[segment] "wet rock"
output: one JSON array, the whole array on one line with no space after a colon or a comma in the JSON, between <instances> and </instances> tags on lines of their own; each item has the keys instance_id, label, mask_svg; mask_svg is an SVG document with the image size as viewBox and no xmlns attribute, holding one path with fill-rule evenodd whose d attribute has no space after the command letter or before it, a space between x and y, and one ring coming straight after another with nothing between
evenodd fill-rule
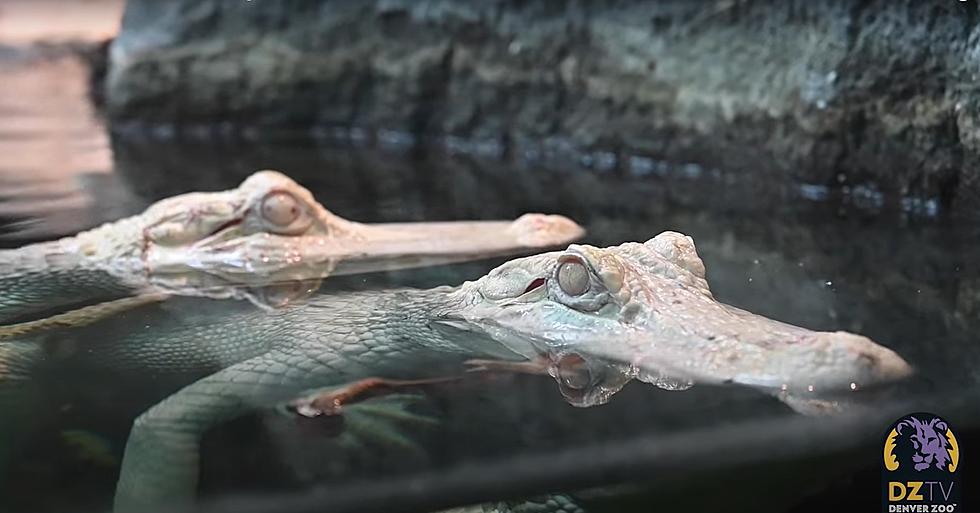
<instances>
[{"instance_id":1,"label":"wet rock","mask_svg":"<svg viewBox=\"0 0 980 513\"><path fill-rule=\"evenodd\" d=\"M130 0L119 39L113 43L107 87L110 114L116 119L187 123L229 122L277 127L350 126L500 141L505 150L522 140L561 140L578 149L601 149L732 170L762 179L793 179L840 189L869 183L887 195L937 198L944 210L980 219L980 96L976 89L980 66L980 27L975 3L894 1L778 2L717 1L591 2L440 0L305 1L253 2L238 0Z\"/></svg>"}]
</instances>

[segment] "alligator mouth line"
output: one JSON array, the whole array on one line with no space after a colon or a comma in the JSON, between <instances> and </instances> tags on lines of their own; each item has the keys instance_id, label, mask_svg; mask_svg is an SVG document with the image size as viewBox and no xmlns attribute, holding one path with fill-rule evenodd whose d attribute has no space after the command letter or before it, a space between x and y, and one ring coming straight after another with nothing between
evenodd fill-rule
<instances>
[{"instance_id":1,"label":"alligator mouth line","mask_svg":"<svg viewBox=\"0 0 980 513\"><path fill-rule=\"evenodd\" d=\"M244 221L244 217L238 217L225 222L217 227L190 247L198 247L222 233L236 226L242 225ZM153 274L149 261L149 254L154 242L148 234L149 228L143 230L142 244L140 258L143 265L143 270L146 275Z\"/></svg>"},{"instance_id":2,"label":"alligator mouth line","mask_svg":"<svg viewBox=\"0 0 980 513\"><path fill-rule=\"evenodd\" d=\"M209 239L230 228L241 225L243 222L243 218L237 218L228 221L219 226L214 230L206 237L202 241Z\"/></svg>"}]
</instances>

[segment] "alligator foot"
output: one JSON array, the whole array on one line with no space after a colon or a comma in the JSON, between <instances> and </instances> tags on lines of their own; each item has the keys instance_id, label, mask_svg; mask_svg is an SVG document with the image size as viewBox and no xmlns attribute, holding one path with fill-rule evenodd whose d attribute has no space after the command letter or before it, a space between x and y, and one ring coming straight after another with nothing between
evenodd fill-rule
<instances>
[{"instance_id":1,"label":"alligator foot","mask_svg":"<svg viewBox=\"0 0 980 513\"><path fill-rule=\"evenodd\" d=\"M418 395L396 394L364 402L353 404L346 408L343 415L345 429L337 438L337 444L360 455L369 447L391 449L410 452L418 456L425 456L425 445L419 437L441 423L441 418L434 412L422 413L430 409L425 406L425 397Z\"/></svg>"},{"instance_id":2,"label":"alligator foot","mask_svg":"<svg viewBox=\"0 0 980 513\"><path fill-rule=\"evenodd\" d=\"M440 424L441 419L426 401L426 395L395 393L345 405L341 414L321 415L312 419L294 410L289 412L297 419L295 427L311 437L333 439L336 448L348 451L352 454L365 454L365 451L384 450L405 451L419 457L426 457L425 444L417 436Z\"/></svg>"}]
</instances>

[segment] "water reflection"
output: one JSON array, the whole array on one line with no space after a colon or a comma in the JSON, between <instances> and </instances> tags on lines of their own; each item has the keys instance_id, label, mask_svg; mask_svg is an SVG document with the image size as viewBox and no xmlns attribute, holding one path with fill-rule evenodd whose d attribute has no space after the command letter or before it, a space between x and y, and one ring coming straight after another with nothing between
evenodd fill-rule
<instances>
[{"instance_id":1,"label":"water reflection","mask_svg":"<svg viewBox=\"0 0 980 513\"><path fill-rule=\"evenodd\" d=\"M917 398L915 405L935 406L940 396L966 401L980 378L980 354L972 340L980 321L980 279L974 229L845 210L826 202L787 202L775 210L752 201L761 185L738 180L672 179L668 173L630 174L602 165L603 171L474 157L436 150L409 152L323 145L294 140L262 143L115 138L109 163L102 131L75 128L58 136L72 151L23 150L18 140L44 139L21 120L44 117L6 106L0 125L18 128L3 132L0 214L6 246L61 235L140 211L157 199L192 190L220 190L233 187L256 169L284 169L340 216L372 222L513 218L527 211L560 212L587 225L589 244L607 246L673 229L693 236L705 261L712 290L720 300L774 318L815 329L842 329L864 334L895 350L916 367L920 375L889 393ZM498 475L520 477L544 487L577 483L574 472L623 467L626 453L662 461L662 472L683 468L715 484L727 498L725 475L710 479L710 467L723 455L741 465L764 458L824 455L831 448L855 451L859 429L878 430L877 424L806 424L776 399L747 388L696 386L679 394L630 383L604 408L570 409L549 378L497 372L430 386L408 396L385 397L352 406L342 426L286 414L268 404L308 391L299 386L283 390L249 415L203 433L200 490L205 498L245 490L270 493L330 482L332 506L354 510L368 508L371 487L399 482L402 497L414 490L398 477L431 476L444 492L475 493L481 474L462 472L474 482L447 480L454 472L492 464ZM180 298L128 311L83 328L46 331L26 350L38 357L39 369L16 408L17 434L1 433L16 472L4 476L3 509L18 511L101 509L108 507L126 440L133 419L180 389L238 361L251 359L260 347L244 345L243 353L218 350L225 328L259 334L246 323L257 319L267 327L268 344L275 342L284 311L265 312L246 302ZM479 278L499 260L435 268L330 278L310 301L332 319L352 310L363 316L374 309L339 303L348 293L404 286L427 288ZM438 376L457 369L471 354L439 353L401 368ZM845 458L819 473L803 464L790 465L786 476L808 476L808 485L829 481L853 461ZM197 361L146 357L163 351L190 352L206 348L208 357ZM317 338L336 322L305 322L307 335ZM689 504L690 497L660 495L656 504ZM354 364L333 377L368 376L368 371ZM953 414L958 427L977 421L973 415ZM604 449L563 459L558 455L598 446ZM673 489L659 481L646 489L667 493ZM271 303L291 291L271 291ZM61 130L50 119L43 130ZM27 107L47 105L35 99Z\"/></svg>"},{"instance_id":2,"label":"water reflection","mask_svg":"<svg viewBox=\"0 0 980 513\"><path fill-rule=\"evenodd\" d=\"M718 195L710 186L677 184L543 168L516 173L506 164L433 153L408 160L404 155L297 144L228 146L115 141L115 179L141 203L193 189L217 190L233 186L253 170L272 166L287 170L339 215L371 221L501 218L532 210L561 212L581 221L589 230L588 242L599 246L640 239L669 228L693 235L708 270L708 279L717 298L771 317L816 329L843 329L865 334L897 351L921 372L910 392L974 388L980 357L969 342L977 321L969 262L975 250L969 232L935 223L905 227L882 218L840 217L824 204L790 204L778 213L758 210L733 191ZM458 463L527 452L532 446L535 453L651 433L680 433L706 424L791 415L782 403L747 389L698 387L682 393L660 392L628 384L606 407L569 411L551 379L532 376L498 375L426 388L424 396L405 408L409 414L436 417L439 427L412 420L395 430L424 449L407 449L387 434L332 436L336 427L302 421L267 409L209 431L202 440L202 491L205 497L237 490L283 490L321 482L344 483L420 471L455 468ZM77 499L91 493L88 504L107 506L116 470L86 464L84 455L65 464L61 433L82 428L110 441L115 455L120 458L131 421L152 405L218 367L223 357L216 355L207 369L104 370L112 344L130 344L135 333L165 333L180 326L206 344L219 319L232 320L252 306L184 300L125 314L97 326L59 335L44 346L49 353L72 355L35 383L43 391L29 417L38 426L24 441L15 462L35 462L8 481L20 510L34 510L50 484L81 466L87 472L66 495ZM432 287L479 277L500 261L329 279L324 284L325 292L367 290L396 286ZM699 193L717 199L717 210L700 208ZM376 420L369 414L352 423L366 430Z\"/></svg>"},{"instance_id":3,"label":"water reflection","mask_svg":"<svg viewBox=\"0 0 980 513\"><path fill-rule=\"evenodd\" d=\"M135 479L155 490L166 490L170 500L178 490L167 478L188 479L184 450L219 419L256 407L273 435L271 448L254 440L243 446L238 443L252 431L239 422L222 427L217 440L225 448L203 452L205 469L222 461L219 477L229 479L225 450L251 458L282 456L282 461L298 473L263 474L266 488L290 479L352 478L450 466L477 457L488 457L502 450L520 450L531 437L536 447L559 446L651 428L651 419L664 417L655 403L647 411L593 414L591 429L556 409L554 387L503 376L448 383L413 403L399 396L345 407L343 437L328 436L321 425L300 424L267 408L311 388L378 375L409 378L458 374L466 358L502 356L477 351L486 344L476 340L449 340L424 329L426 319L412 305L435 308L432 295L445 295L443 290L426 293L392 292L333 293L310 298L306 304L280 312L263 312L246 303L180 298L142 308L88 326L42 332L16 346L19 362L34 358L31 400L15 405L19 415L4 422L4 428L19 430L6 439L27 439L15 457L45 461L50 451L60 452L63 445L45 438L46 423L113 440L118 455L130 420L141 415L144 420L130 435L123 463L124 488ZM169 436L147 442L141 435L154 421L180 420L180 434L192 439ZM53 476L28 473L11 481L44 484ZM370 334L375 343L366 347L358 337ZM610 420L625 413L633 418L609 424ZM735 403L711 402L725 409L739 406ZM145 414L141 411L176 391ZM39 468L44 472L62 472L65 468ZM238 490L248 480L228 484ZM83 462L91 460L86 453L78 453ZM326 457L310 458L318 449ZM514 428L525 435L514 437Z\"/></svg>"},{"instance_id":4,"label":"water reflection","mask_svg":"<svg viewBox=\"0 0 980 513\"><path fill-rule=\"evenodd\" d=\"M332 383L339 385L377 375L403 379L458 374L468 358L502 357L499 353L480 351L495 346L483 337L457 333L451 339L431 329L431 313L449 309L446 288L423 292L394 291L334 292L317 296L283 311L265 312L246 303L180 298L74 329L41 332L36 339L19 341L18 349L31 352L41 371L29 384L42 389L33 409L75 404L59 396L68 383L83 382L98 389L95 373L115 386L123 382L144 409L184 385L193 383L142 414L138 407L128 415L192 424L180 428L180 437L139 434L154 423L144 420L132 434L123 461L123 495L130 489L164 491L170 499L177 493L189 497L194 484L181 450L196 446L196 440L222 420L256 408L277 443L300 436L306 445L266 448L284 456L291 467L310 460L297 453L321 446L332 463L327 469L303 468L289 472L295 480L315 480L340 474L347 479L455 465L475 457L486 457L503 448L518 453L530 446L542 448L534 422L502 413L511 409L535 408L540 420L556 423L548 435L554 448L647 432L657 425L670 432L687 423L697 426L718 422L704 417L731 420L789 413L761 396L736 389L695 388L675 395L692 402L685 409L665 396L634 392L630 423L618 422L620 411L604 409L593 429L582 432L581 417L557 409L555 390L513 377L501 383L445 382L440 388L469 392L440 405L438 391L422 398L423 412L414 411L412 401L398 397L346 407L339 436L329 436L338 426L299 426L306 434L291 432L294 423L270 411L272 404L285 402L306 390ZM482 440L467 450L442 452L443 438L427 439L431 432L468 438L474 435L444 429L476 430L473 421L492 422L480 415L515 424L500 428L501 440ZM25 422L43 422L44 416L19 403ZM217 430L245 437L249 431L234 423ZM355 460L333 458L334 454L348 451ZM276 476L261 486L286 485ZM360 469L355 454L368 460ZM240 452L241 448L226 447L218 451ZM394 349L394 360L385 353L385 347ZM115 422L126 422L116 410ZM531 394L520 387L540 388ZM361 337L368 337L373 343L364 345ZM241 481L227 484L239 490ZM229 372L257 379L232 377ZM481 415L468 411L478 405ZM515 430L528 436L513 437ZM416 312L415 304L428 313Z\"/></svg>"},{"instance_id":5,"label":"water reflection","mask_svg":"<svg viewBox=\"0 0 980 513\"><path fill-rule=\"evenodd\" d=\"M433 152L409 159L403 154L294 144L227 146L186 143L115 142L116 173L140 196L154 199L193 188L218 189L235 183L257 166L287 169L339 215L369 221L509 218L525 211L560 212L581 222L589 232L584 242L601 247L645 238L664 230L675 230L694 237L706 266L714 294L724 302L770 317L815 329L859 332L929 362L944 354L953 359L949 344L929 342L963 333L976 318L971 260L977 251L974 228L948 226L942 222L909 223L884 216L869 217L855 211L841 217L835 204L789 202L776 211L752 203L755 185L665 181L612 176L538 166L516 172L512 164ZM380 283L426 287L441 284L439 271L399 274L400 283L379 276ZM962 365L951 366L962 370L947 378L972 380ZM480 275L484 265L459 278L472 279ZM210 169L211 173L187 172L199 168Z\"/></svg>"},{"instance_id":6,"label":"water reflection","mask_svg":"<svg viewBox=\"0 0 980 513\"><path fill-rule=\"evenodd\" d=\"M88 65L69 47L24 47L0 53L0 181L0 235L21 241L49 238L70 233L129 214L133 207L130 193L119 187L110 174L112 160L106 131L89 100Z\"/></svg>"}]
</instances>

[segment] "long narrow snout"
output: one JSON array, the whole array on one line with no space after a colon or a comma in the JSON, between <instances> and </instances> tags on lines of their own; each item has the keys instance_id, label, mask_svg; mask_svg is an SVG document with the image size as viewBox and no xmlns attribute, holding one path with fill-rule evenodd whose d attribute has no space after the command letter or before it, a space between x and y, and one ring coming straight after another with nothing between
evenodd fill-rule
<instances>
[{"instance_id":1,"label":"long narrow snout","mask_svg":"<svg viewBox=\"0 0 980 513\"><path fill-rule=\"evenodd\" d=\"M525 214L515 220L505 221L468 221L400 223L365 225L367 235L351 247L369 254L418 254L423 255L492 253L510 252L521 249L535 249L566 245L584 235L585 229L570 219L561 215Z\"/></svg>"},{"instance_id":2,"label":"long narrow snout","mask_svg":"<svg viewBox=\"0 0 980 513\"><path fill-rule=\"evenodd\" d=\"M617 319L585 314L554 305L517 304L498 309L474 310L467 320L513 350L526 355L573 352L629 366L638 379L649 381L646 376L692 383L741 384L770 390L797 393L827 393L848 391L906 378L913 369L901 356L863 336L845 332L818 332L786 324L723 305L728 316L696 317L679 319L657 313L626 324Z\"/></svg>"},{"instance_id":3,"label":"long narrow snout","mask_svg":"<svg viewBox=\"0 0 980 513\"><path fill-rule=\"evenodd\" d=\"M514 221L468 221L400 223L361 225L363 231L361 236L343 243L335 249L341 254L335 274L349 274L382 270L391 270L453 263L477 259L512 255L534 250L565 245L582 237L586 230L570 219L561 215L525 214Z\"/></svg>"},{"instance_id":4,"label":"long narrow snout","mask_svg":"<svg viewBox=\"0 0 980 513\"><path fill-rule=\"evenodd\" d=\"M662 339L656 343L632 343L636 347L634 364L641 368L654 368L669 375L680 376L700 383L737 383L777 391L796 393L833 393L858 389L902 379L912 374L912 368L897 354L865 337L845 332L809 332L805 333L773 333L764 338L734 339L724 335L704 343L684 337ZM686 346L703 347L699 356L693 357ZM640 332L638 338L645 339L648 334Z\"/></svg>"},{"instance_id":5,"label":"long narrow snout","mask_svg":"<svg viewBox=\"0 0 980 513\"><path fill-rule=\"evenodd\" d=\"M648 346L642 343L636 348L637 365L655 367L670 373L677 373L698 382L735 383L798 393L847 391L905 378L912 373L912 368L898 354L866 337L846 332L821 332L787 324L718 303L720 309L689 328L661 318L638 325L639 337L646 338L654 332L658 335L658 342Z\"/></svg>"}]
</instances>

